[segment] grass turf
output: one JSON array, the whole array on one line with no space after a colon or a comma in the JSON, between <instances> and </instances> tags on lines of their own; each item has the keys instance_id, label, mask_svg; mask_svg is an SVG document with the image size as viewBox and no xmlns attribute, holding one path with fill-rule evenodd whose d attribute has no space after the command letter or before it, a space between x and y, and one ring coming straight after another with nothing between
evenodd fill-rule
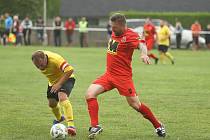
<instances>
[{"instance_id":1,"label":"grass turf","mask_svg":"<svg viewBox=\"0 0 210 140\"><path fill-rule=\"evenodd\" d=\"M31 53L38 49L50 50L58 53L67 59L70 64L74 66L76 78L76 85L72 92L70 99L72 103L74 111L75 122L78 134L74 139L81 140L87 139L89 123L89 119L84 98L85 91L93 80L104 72L105 68L106 52L106 48L74 48L34 47L1 47L0 50L0 108L0 140L12 139L21 140L39 140L50 139L49 131L51 127L51 123L54 118L47 105L46 93L47 83L47 79L31 64ZM140 96L140 100L150 106L153 111L156 115L166 126L167 136L164 140L206 140L210 139L210 83L210 51L197 51L199 52L173 50L172 53L176 59L176 63L174 66L169 63L165 65L145 65L139 60L137 51L134 55L133 60L133 78L136 86L136 90ZM128 106L124 98L118 94L116 89L99 96L98 100L100 105L100 123L104 128L104 132L97 138L101 140L158 140L158 139L151 124Z\"/></svg>"}]
</instances>

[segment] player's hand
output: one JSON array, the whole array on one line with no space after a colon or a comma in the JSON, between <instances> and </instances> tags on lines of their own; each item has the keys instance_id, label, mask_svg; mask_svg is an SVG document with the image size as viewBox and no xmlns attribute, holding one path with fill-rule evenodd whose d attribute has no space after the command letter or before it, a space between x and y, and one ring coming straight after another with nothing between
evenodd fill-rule
<instances>
[{"instance_id":1,"label":"player's hand","mask_svg":"<svg viewBox=\"0 0 210 140\"><path fill-rule=\"evenodd\" d=\"M141 60L146 64L151 64L151 62L148 56L146 55L141 55Z\"/></svg>"},{"instance_id":2,"label":"player's hand","mask_svg":"<svg viewBox=\"0 0 210 140\"><path fill-rule=\"evenodd\" d=\"M58 91L61 87L61 85L56 83L56 84L53 85L50 92L53 93L59 92Z\"/></svg>"}]
</instances>

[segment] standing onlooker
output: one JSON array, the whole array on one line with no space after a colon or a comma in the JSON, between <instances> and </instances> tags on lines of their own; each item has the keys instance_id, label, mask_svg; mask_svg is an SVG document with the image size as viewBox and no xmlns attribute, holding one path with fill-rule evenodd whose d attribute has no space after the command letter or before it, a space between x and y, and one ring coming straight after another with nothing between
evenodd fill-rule
<instances>
[{"instance_id":1,"label":"standing onlooker","mask_svg":"<svg viewBox=\"0 0 210 140\"><path fill-rule=\"evenodd\" d=\"M30 20L28 16L27 15L23 21L22 21L21 25L23 28L24 43L26 45L31 45L31 29L33 25L31 20Z\"/></svg>"},{"instance_id":2,"label":"standing onlooker","mask_svg":"<svg viewBox=\"0 0 210 140\"><path fill-rule=\"evenodd\" d=\"M79 22L79 26L80 40L80 46L82 47L85 46L83 47L88 47L87 37L88 31L87 26L88 28L88 23L85 17L82 17L81 21Z\"/></svg>"},{"instance_id":3,"label":"standing onlooker","mask_svg":"<svg viewBox=\"0 0 210 140\"><path fill-rule=\"evenodd\" d=\"M194 25L193 23L191 27L193 42L193 50L197 50L199 47L199 39L201 28L201 26L198 21L195 21Z\"/></svg>"},{"instance_id":4,"label":"standing onlooker","mask_svg":"<svg viewBox=\"0 0 210 140\"><path fill-rule=\"evenodd\" d=\"M66 34L68 45L71 45L72 41L73 31L74 33L75 24L74 20L72 18L68 18L70 19L66 20L65 25L66 30Z\"/></svg>"},{"instance_id":5,"label":"standing onlooker","mask_svg":"<svg viewBox=\"0 0 210 140\"><path fill-rule=\"evenodd\" d=\"M10 17L9 13L5 13L5 19L6 17L5 22L5 37L3 39L4 45L6 45L7 39L8 38L11 31L13 25L13 21L11 15Z\"/></svg>"},{"instance_id":6,"label":"standing onlooker","mask_svg":"<svg viewBox=\"0 0 210 140\"><path fill-rule=\"evenodd\" d=\"M183 26L182 28L181 22L177 21L176 24L175 32L176 34L176 43L177 49L180 49L182 37Z\"/></svg>"},{"instance_id":7,"label":"standing onlooker","mask_svg":"<svg viewBox=\"0 0 210 140\"><path fill-rule=\"evenodd\" d=\"M38 27L37 32L37 38L41 44L42 42L43 44L44 38L43 39L44 30L43 32L44 25L44 21L42 17L40 16L39 16L36 21L35 26Z\"/></svg>"},{"instance_id":8,"label":"standing onlooker","mask_svg":"<svg viewBox=\"0 0 210 140\"><path fill-rule=\"evenodd\" d=\"M61 20L60 16L56 16L58 17L55 17L55 19L53 23L54 31L54 40L55 46L61 46L61 32L63 25L62 21Z\"/></svg>"},{"instance_id":9,"label":"standing onlooker","mask_svg":"<svg viewBox=\"0 0 210 140\"><path fill-rule=\"evenodd\" d=\"M208 48L210 49L210 32L209 34L210 30L210 24L208 24L206 30L206 31L209 33L205 34L205 38L207 47Z\"/></svg>"},{"instance_id":10,"label":"standing onlooker","mask_svg":"<svg viewBox=\"0 0 210 140\"><path fill-rule=\"evenodd\" d=\"M145 39L148 52L148 56L153 59L155 60L155 64L157 64L159 59L158 59L156 55L151 52L152 48L153 49L155 42L156 31L155 27L152 22L150 18L147 18L144 25L143 30L144 28L144 35Z\"/></svg>"},{"instance_id":11,"label":"standing onlooker","mask_svg":"<svg viewBox=\"0 0 210 140\"><path fill-rule=\"evenodd\" d=\"M3 38L5 38L5 20L3 15L0 15L0 44L6 45L4 44L7 43L3 41Z\"/></svg>"},{"instance_id":12,"label":"standing onlooker","mask_svg":"<svg viewBox=\"0 0 210 140\"><path fill-rule=\"evenodd\" d=\"M22 40L20 30L20 23L19 18L16 14L14 17L13 15L13 23L12 32L15 36L16 38L15 45L21 45L22 44Z\"/></svg>"},{"instance_id":13,"label":"standing onlooker","mask_svg":"<svg viewBox=\"0 0 210 140\"><path fill-rule=\"evenodd\" d=\"M170 30L165 22L166 21L161 20L160 24L160 28L157 33L158 47L158 48L160 55L160 62L162 62L163 64L165 56L170 59L171 63L174 64L174 58L168 51L168 49L170 45Z\"/></svg>"}]
</instances>

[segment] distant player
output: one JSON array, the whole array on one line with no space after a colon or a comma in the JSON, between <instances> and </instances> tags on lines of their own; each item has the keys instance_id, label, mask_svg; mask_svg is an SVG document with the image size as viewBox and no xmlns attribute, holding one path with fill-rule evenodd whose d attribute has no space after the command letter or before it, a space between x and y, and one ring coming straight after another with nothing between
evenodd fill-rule
<instances>
[{"instance_id":1,"label":"distant player","mask_svg":"<svg viewBox=\"0 0 210 140\"><path fill-rule=\"evenodd\" d=\"M141 49L140 56L144 63L150 64L149 58L147 55L147 49L145 45L145 41L140 39L138 34L131 29L126 27L126 19L124 15L117 13L112 15L110 19L113 33L110 40L108 44L107 55L107 68L105 73L100 77L93 82L89 87L86 93L86 99L90 118L91 126L89 130L89 138L93 138L104 129L99 125L98 116L99 106L97 100L97 96L101 94L111 90L115 88L117 89L120 95L124 96L130 106L138 112L142 114L144 118L148 119L153 125L159 137L165 137L165 130L163 125L157 119L152 112L144 103L140 103L136 92L132 78L132 70L131 66L132 56L135 49Z\"/></svg>"},{"instance_id":2,"label":"distant player","mask_svg":"<svg viewBox=\"0 0 210 140\"><path fill-rule=\"evenodd\" d=\"M170 30L166 24L165 21L161 20L160 24L160 28L157 34L158 45L158 49L160 54L160 62L164 63L164 61L165 55L169 60L170 58L171 63L174 64L174 58L171 54L171 53L168 52L168 50L170 43Z\"/></svg>"},{"instance_id":3,"label":"distant player","mask_svg":"<svg viewBox=\"0 0 210 140\"><path fill-rule=\"evenodd\" d=\"M49 51L37 51L32 54L32 59L33 63L48 79L49 80L47 92L47 96L49 104L49 106L52 110L52 111L56 118L56 120L54 120L53 124L56 124L66 120L68 127L68 131L69 135L74 136L76 135L76 131L73 120L73 113L72 106L68 98L70 94L73 87L74 87L75 79L73 73L73 67L68 64L64 58L57 54ZM64 117L61 112L61 108L63 109L64 115Z\"/></svg>"},{"instance_id":4,"label":"distant player","mask_svg":"<svg viewBox=\"0 0 210 140\"><path fill-rule=\"evenodd\" d=\"M155 39L156 31L155 27L152 23L150 18L147 18L144 25L144 34L147 48L148 52L148 55L149 57L154 59L155 60L155 64L159 63L158 62L158 59L156 55L151 52L150 52L153 48L155 43Z\"/></svg>"}]
</instances>

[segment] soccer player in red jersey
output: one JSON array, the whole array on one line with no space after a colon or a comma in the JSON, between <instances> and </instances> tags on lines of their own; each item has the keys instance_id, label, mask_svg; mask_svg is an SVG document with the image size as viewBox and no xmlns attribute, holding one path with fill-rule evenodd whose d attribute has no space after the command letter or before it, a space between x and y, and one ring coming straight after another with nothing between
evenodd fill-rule
<instances>
[{"instance_id":1,"label":"soccer player in red jersey","mask_svg":"<svg viewBox=\"0 0 210 140\"><path fill-rule=\"evenodd\" d=\"M93 82L89 87L86 93L86 99L90 118L91 126L89 129L89 138L93 138L104 129L99 125L98 116L99 106L97 100L97 96L107 91L111 90L115 88L118 90L119 94L125 97L129 105L138 112L142 114L144 118L148 119L154 127L159 137L165 137L165 129L161 122L158 121L151 111L145 104L140 102L136 93L133 82L132 77L132 70L131 66L132 56L135 49L140 49L140 56L144 63L150 64L149 56L148 58L147 53L147 49L145 43L145 41L140 39L139 35L131 29L126 27L126 19L124 15L117 13L110 17L112 29L113 32L110 40L108 44L107 55L107 65L106 72L100 77Z\"/></svg>"},{"instance_id":2,"label":"soccer player in red jersey","mask_svg":"<svg viewBox=\"0 0 210 140\"><path fill-rule=\"evenodd\" d=\"M154 59L155 60L155 64L159 63L158 62L158 60L157 55L156 57L153 53L149 52L152 50L155 43L155 39L156 31L155 27L152 23L150 18L147 18L145 23L144 26L144 34L147 48L148 52L148 55L149 57Z\"/></svg>"}]
</instances>

